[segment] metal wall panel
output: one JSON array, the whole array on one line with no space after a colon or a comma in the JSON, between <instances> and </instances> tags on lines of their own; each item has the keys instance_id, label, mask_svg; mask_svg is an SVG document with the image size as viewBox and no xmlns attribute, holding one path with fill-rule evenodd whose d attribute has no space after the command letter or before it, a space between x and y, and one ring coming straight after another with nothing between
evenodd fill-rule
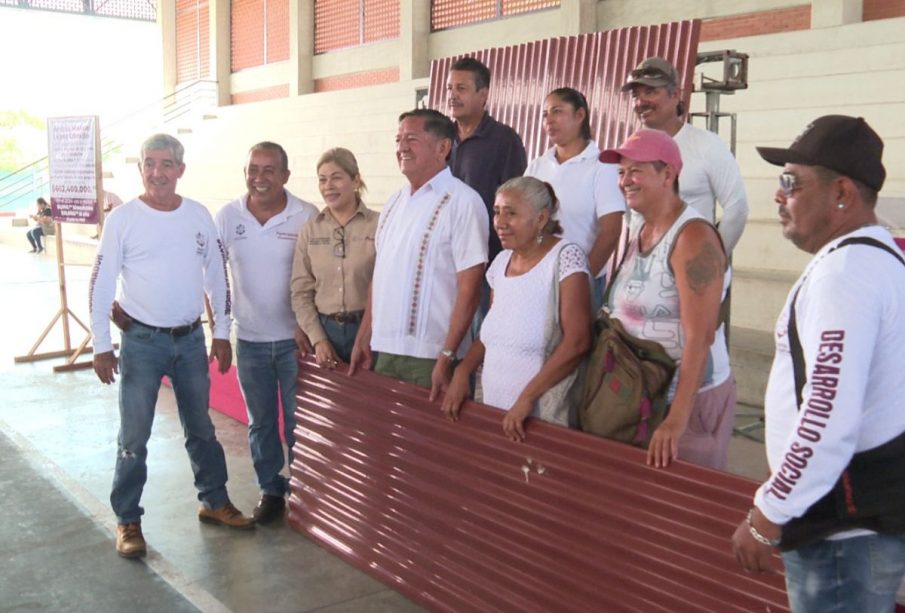
<instances>
[{"instance_id":1,"label":"metal wall panel","mask_svg":"<svg viewBox=\"0 0 905 613\"><path fill-rule=\"evenodd\" d=\"M428 403L426 390L365 371L353 376L321 369L309 361L301 363L294 458L291 468L290 525L352 564L427 607L439 611L784 611L787 607L782 575L756 576L741 572L731 552L729 537L750 506L756 484L740 477L680 463L664 471L646 467L641 450L542 422L530 422L526 443L511 443L501 434L501 411L469 403L456 424L443 419L437 404Z\"/></svg>"},{"instance_id":2,"label":"metal wall panel","mask_svg":"<svg viewBox=\"0 0 905 613\"><path fill-rule=\"evenodd\" d=\"M631 69L646 57L658 55L669 60L677 67L688 107L701 25L699 19L651 26L633 27L568 37L553 38L519 45L480 50L470 53L490 67L493 76L487 110L497 119L513 127L522 137L530 160L542 154L549 146L541 121L543 103L547 93L559 87L570 86L584 93L591 109L591 127L601 148L617 146L640 125L632 112L629 94L620 91ZM446 77L450 66L460 55L432 61L428 107L446 112L447 106Z\"/></svg>"}]
</instances>

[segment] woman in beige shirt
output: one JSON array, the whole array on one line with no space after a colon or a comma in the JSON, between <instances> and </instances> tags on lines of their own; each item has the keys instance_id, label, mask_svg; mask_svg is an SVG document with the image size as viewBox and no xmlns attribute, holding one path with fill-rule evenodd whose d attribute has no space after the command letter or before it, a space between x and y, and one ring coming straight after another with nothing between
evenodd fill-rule
<instances>
[{"instance_id":1,"label":"woman in beige shirt","mask_svg":"<svg viewBox=\"0 0 905 613\"><path fill-rule=\"evenodd\" d=\"M317 363L323 367L334 368L339 361L348 363L367 300L367 294L373 271L376 252L374 240L379 214L363 205L360 194L365 188L355 156L347 149L333 148L323 154L317 163L318 185L326 206L300 230L295 253L291 281L291 302L298 324L308 337L314 349Z\"/></svg>"}]
</instances>

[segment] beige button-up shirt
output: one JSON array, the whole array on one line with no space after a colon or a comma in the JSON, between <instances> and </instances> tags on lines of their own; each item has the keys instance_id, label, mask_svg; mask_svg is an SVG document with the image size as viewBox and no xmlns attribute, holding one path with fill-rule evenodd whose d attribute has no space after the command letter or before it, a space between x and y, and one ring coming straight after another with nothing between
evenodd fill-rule
<instances>
[{"instance_id":1,"label":"beige button-up shirt","mask_svg":"<svg viewBox=\"0 0 905 613\"><path fill-rule=\"evenodd\" d=\"M342 227L327 208L306 223L298 234L290 284L292 308L297 322L313 345L327 338L317 314L329 314L364 310L375 263L375 236L379 215L360 203L354 216Z\"/></svg>"}]
</instances>

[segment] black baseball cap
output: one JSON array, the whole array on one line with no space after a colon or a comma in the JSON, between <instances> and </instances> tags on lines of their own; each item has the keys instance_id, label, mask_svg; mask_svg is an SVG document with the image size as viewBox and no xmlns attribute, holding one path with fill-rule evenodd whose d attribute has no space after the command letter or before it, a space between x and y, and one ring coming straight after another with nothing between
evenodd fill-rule
<instances>
[{"instance_id":1,"label":"black baseball cap","mask_svg":"<svg viewBox=\"0 0 905 613\"><path fill-rule=\"evenodd\" d=\"M770 164L782 166L787 163L822 166L858 181L877 191L881 189L887 174L882 162L883 141L863 118L840 115L828 115L820 117L809 124L788 149L765 147L756 148L761 157Z\"/></svg>"}]
</instances>

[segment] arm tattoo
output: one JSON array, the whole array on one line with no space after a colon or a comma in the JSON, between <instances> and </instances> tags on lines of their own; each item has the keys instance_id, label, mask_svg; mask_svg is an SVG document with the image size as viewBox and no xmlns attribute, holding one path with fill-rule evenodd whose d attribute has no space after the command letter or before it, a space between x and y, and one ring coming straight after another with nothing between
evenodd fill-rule
<instances>
[{"instance_id":1,"label":"arm tattoo","mask_svg":"<svg viewBox=\"0 0 905 613\"><path fill-rule=\"evenodd\" d=\"M710 243L708 242L703 244L698 254L686 262L685 267L685 271L688 278L690 287L694 293L701 295L705 292L708 286L716 279L721 278L721 266L722 262L721 253Z\"/></svg>"}]
</instances>

